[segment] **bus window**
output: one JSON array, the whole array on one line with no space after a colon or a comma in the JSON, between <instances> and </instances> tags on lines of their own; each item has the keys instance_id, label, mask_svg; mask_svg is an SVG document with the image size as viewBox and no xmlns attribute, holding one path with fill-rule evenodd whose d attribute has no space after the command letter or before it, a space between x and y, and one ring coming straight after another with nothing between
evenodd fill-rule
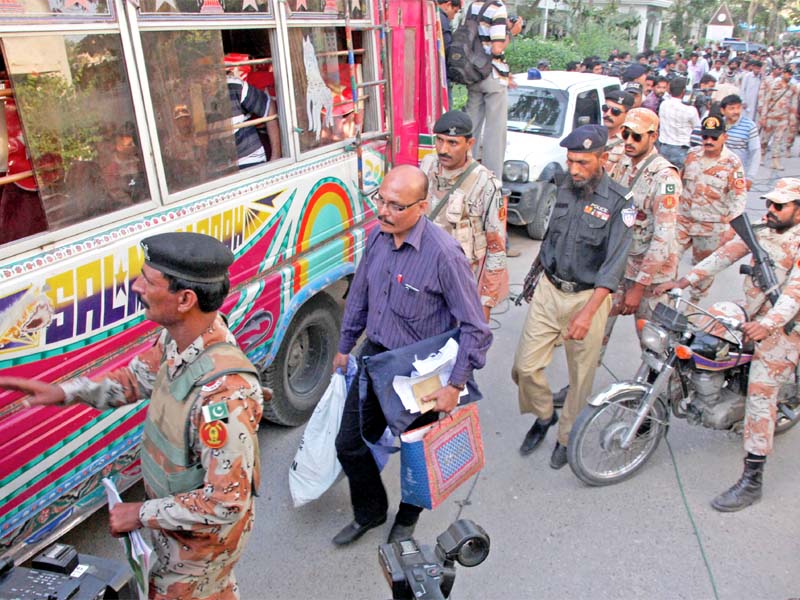
<instances>
[{"instance_id":1,"label":"bus window","mask_svg":"<svg viewBox=\"0 0 800 600\"><path fill-rule=\"evenodd\" d=\"M3 56L12 92L5 100L5 125L15 133L8 138L9 156L15 155L21 164L26 157L35 179L14 180L15 162L9 159L0 204L0 244L41 231L52 231L149 200L149 192L119 36L112 33L10 37L2 39ZM24 231L10 223L26 217L32 219L32 228ZM37 213L36 206L41 207L42 215Z\"/></svg>"},{"instance_id":2,"label":"bus window","mask_svg":"<svg viewBox=\"0 0 800 600\"><path fill-rule=\"evenodd\" d=\"M301 56L303 60L293 60L292 65L297 115L297 121L301 129L300 138L300 151L307 151L329 144L355 137L357 123L350 77L350 66L347 61L347 48L344 28L293 28L288 31L291 57ZM374 71L369 64L365 64L365 57L363 41L365 37L362 31L352 31L355 60L355 78L357 83L363 83ZM371 108L375 103L370 101L370 95L376 93L376 87L358 88L359 105L358 110L363 121L362 132L376 131L376 123Z\"/></svg>"},{"instance_id":3,"label":"bus window","mask_svg":"<svg viewBox=\"0 0 800 600\"><path fill-rule=\"evenodd\" d=\"M267 0L200 0L196 1L174 0L141 0L141 13L162 16L172 14L200 14L211 17L215 15L241 13L247 14L258 13L269 13L269 4Z\"/></svg>"},{"instance_id":4,"label":"bus window","mask_svg":"<svg viewBox=\"0 0 800 600\"><path fill-rule=\"evenodd\" d=\"M287 3L291 12L292 19L305 16L316 16L323 15L329 18L344 18L345 12L346 0L289 0ZM368 18L367 7L368 3L366 0L350 0L351 10L351 18L356 19Z\"/></svg>"},{"instance_id":5,"label":"bus window","mask_svg":"<svg viewBox=\"0 0 800 600\"><path fill-rule=\"evenodd\" d=\"M275 160L285 155L275 82L276 75L272 62L273 31L265 29L243 30L146 31L142 33L145 60L169 192L178 191Z\"/></svg>"}]
</instances>

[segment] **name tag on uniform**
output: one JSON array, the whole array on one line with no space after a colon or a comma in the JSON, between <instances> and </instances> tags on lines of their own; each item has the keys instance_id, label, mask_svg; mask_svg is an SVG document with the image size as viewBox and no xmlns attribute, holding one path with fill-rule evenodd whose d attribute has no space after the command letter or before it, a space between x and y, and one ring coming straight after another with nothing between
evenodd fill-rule
<instances>
[{"instance_id":1,"label":"name tag on uniform","mask_svg":"<svg viewBox=\"0 0 800 600\"><path fill-rule=\"evenodd\" d=\"M588 214L605 222L609 220L610 216L608 209L595 203L593 203L584 207L584 212Z\"/></svg>"},{"instance_id":2,"label":"name tag on uniform","mask_svg":"<svg viewBox=\"0 0 800 600\"><path fill-rule=\"evenodd\" d=\"M223 402L210 403L202 407L202 412L204 420L207 423L218 421L225 420L229 417L227 403L223 401Z\"/></svg>"}]
</instances>

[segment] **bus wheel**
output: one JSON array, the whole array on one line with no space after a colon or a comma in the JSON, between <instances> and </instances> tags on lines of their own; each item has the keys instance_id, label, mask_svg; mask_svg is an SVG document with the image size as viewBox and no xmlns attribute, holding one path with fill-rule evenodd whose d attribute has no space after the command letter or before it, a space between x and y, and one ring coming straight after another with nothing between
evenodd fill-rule
<instances>
[{"instance_id":1,"label":"bus wheel","mask_svg":"<svg viewBox=\"0 0 800 600\"><path fill-rule=\"evenodd\" d=\"M330 383L333 359L337 351L341 314L341 309L332 297L323 292L318 294L303 305L293 319L274 361L262 374L262 383L273 390L273 399L264 405L264 418L281 425L296 426L307 421Z\"/></svg>"}]
</instances>

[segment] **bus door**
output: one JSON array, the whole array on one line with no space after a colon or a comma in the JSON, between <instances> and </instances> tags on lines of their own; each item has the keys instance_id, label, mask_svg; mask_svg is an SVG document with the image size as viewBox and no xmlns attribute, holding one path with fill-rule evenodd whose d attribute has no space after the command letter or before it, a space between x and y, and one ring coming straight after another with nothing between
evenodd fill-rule
<instances>
[{"instance_id":1,"label":"bus door","mask_svg":"<svg viewBox=\"0 0 800 600\"><path fill-rule=\"evenodd\" d=\"M419 51L422 45L423 29L423 4L417 0L393 0L390 4L388 18L391 31L391 96L388 100L392 105L394 156L394 164L418 164L418 137L420 124L418 120L421 93L425 91L419 89L419 80L421 72L421 56Z\"/></svg>"}]
</instances>

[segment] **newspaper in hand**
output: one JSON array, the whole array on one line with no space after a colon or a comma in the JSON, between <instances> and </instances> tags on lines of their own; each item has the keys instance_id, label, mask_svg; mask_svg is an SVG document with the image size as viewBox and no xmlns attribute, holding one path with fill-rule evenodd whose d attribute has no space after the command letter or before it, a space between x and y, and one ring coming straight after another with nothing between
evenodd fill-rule
<instances>
[{"instance_id":1,"label":"newspaper in hand","mask_svg":"<svg viewBox=\"0 0 800 600\"><path fill-rule=\"evenodd\" d=\"M132 571L136 583L139 600L148 600L149 573L151 566L151 558L152 550L143 538L141 531L135 529L120 538L129 565ZM106 490L109 509L113 508L116 504L122 502L121 498L114 482L107 478L103 478L102 482Z\"/></svg>"}]
</instances>

